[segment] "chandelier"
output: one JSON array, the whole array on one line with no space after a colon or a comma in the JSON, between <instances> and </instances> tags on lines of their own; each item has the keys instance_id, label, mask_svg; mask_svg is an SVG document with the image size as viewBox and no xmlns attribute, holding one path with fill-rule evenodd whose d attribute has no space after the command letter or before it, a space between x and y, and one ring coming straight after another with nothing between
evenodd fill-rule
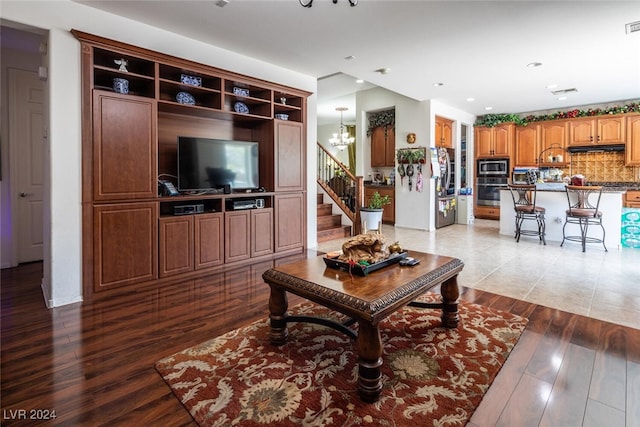
<instances>
[{"instance_id":1,"label":"chandelier","mask_svg":"<svg viewBox=\"0 0 640 427\"><path fill-rule=\"evenodd\" d=\"M349 145L355 142L355 137L350 137L348 132L345 131L345 127L343 123L343 112L349 109L345 107L337 107L335 111L340 111L341 118L340 125L340 129L339 133L334 133L332 138L329 139L329 143L334 147L343 150Z\"/></svg>"},{"instance_id":2,"label":"chandelier","mask_svg":"<svg viewBox=\"0 0 640 427\"><path fill-rule=\"evenodd\" d=\"M304 7L308 8L312 7L313 0L299 0L300 4ZM358 0L348 0L349 3L352 8L358 4ZM333 4L337 4L338 0L332 0Z\"/></svg>"}]
</instances>

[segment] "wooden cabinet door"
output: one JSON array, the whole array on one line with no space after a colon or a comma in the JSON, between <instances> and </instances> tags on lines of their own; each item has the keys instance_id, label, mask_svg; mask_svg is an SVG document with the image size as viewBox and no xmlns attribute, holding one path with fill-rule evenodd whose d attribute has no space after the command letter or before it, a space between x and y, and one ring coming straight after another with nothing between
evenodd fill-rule
<instances>
[{"instance_id":1,"label":"wooden cabinet door","mask_svg":"<svg viewBox=\"0 0 640 427\"><path fill-rule=\"evenodd\" d=\"M377 127L373 129L371 137L371 167L382 167L386 166L386 141L385 134L386 132L384 127Z\"/></svg>"},{"instance_id":2,"label":"wooden cabinet door","mask_svg":"<svg viewBox=\"0 0 640 427\"><path fill-rule=\"evenodd\" d=\"M395 224L395 202L394 198L395 192L393 188L385 189L387 188L379 190L381 197L387 195L391 198L391 203L383 207L383 215L382 217L383 223L390 224Z\"/></svg>"},{"instance_id":3,"label":"wooden cabinet door","mask_svg":"<svg viewBox=\"0 0 640 427\"><path fill-rule=\"evenodd\" d=\"M163 217L159 219L159 276L164 277L180 273L188 272L194 270L194 234L193 232L194 222L192 214L183 216Z\"/></svg>"},{"instance_id":4,"label":"wooden cabinet door","mask_svg":"<svg viewBox=\"0 0 640 427\"><path fill-rule=\"evenodd\" d=\"M539 146L539 126L535 124L528 124L530 125L516 127L515 132L515 162L514 167L531 166L537 166L537 156L540 151Z\"/></svg>"},{"instance_id":5,"label":"wooden cabinet door","mask_svg":"<svg viewBox=\"0 0 640 427\"><path fill-rule=\"evenodd\" d=\"M275 252L280 252L292 249L303 248L305 244L306 235L305 230L305 222L306 214L304 193L292 193L274 196L275 236Z\"/></svg>"},{"instance_id":6,"label":"wooden cabinet door","mask_svg":"<svg viewBox=\"0 0 640 427\"><path fill-rule=\"evenodd\" d=\"M217 213L200 214L194 216L194 230L195 234L194 239L194 266L196 270L219 265L224 262L224 222L222 213L216 212Z\"/></svg>"},{"instance_id":7,"label":"wooden cabinet door","mask_svg":"<svg viewBox=\"0 0 640 427\"><path fill-rule=\"evenodd\" d=\"M251 211L251 257L255 257L263 255L269 255L273 253L274 246L273 231L273 208L262 208Z\"/></svg>"},{"instance_id":8,"label":"wooden cabinet door","mask_svg":"<svg viewBox=\"0 0 640 427\"><path fill-rule=\"evenodd\" d=\"M156 202L131 203L96 205L93 209L93 252L94 274L93 287L96 292L109 288L119 287L151 280L158 279L158 237L157 206Z\"/></svg>"},{"instance_id":9,"label":"wooden cabinet door","mask_svg":"<svg viewBox=\"0 0 640 427\"><path fill-rule=\"evenodd\" d=\"M598 144L621 144L625 143L625 121L626 117L609 117L599 118L597 121L597 128Z\"/></svg>"},{"instance_id":10,"label":"wooden cabinet door","mask_svg":"<svg viewBox=\"0 0 640 427\"><path fill-rule=\"evenodd\" d=\"M511 147L513 143L515 125L511 124L500 124L494 128L495 136L494 134L493 155L496 157L509 157L511 153L512 149Z\"/></svg>"},{"instance_id":11,"label":"wooden cabinet door","mask_svg":"<svg viewBox=\"0 0 640 427\"><path fill-rule=\"evenodd\" d=\"M302 123L291 122L287 121L275 121L274 164L275 181L274 184L274 191L303 191L305 186L305 144Z\"/></svg>"},{"instance_id":12,"label":"wooden cabinet door","mask_svg":"<svg viewBox=\"0 0 640 427\"><path fill-rule=\"evenodd\" d=\"M395 129L392 127L387 127L386 139L385 144L385 167L395 167Z\"/></svg>"},{"instance_id":13,"label":"wooden cabinet door","mask_svg":"<svg viewBox=\"0 0 640 427\"><path fill-rule=\"evenodd\" d=\"M569 121L569 137L568 146L581 146L593 144L595 143L596 127L596 119L574 119Z\"/></svg>"},{"instance_id":14,"label":"wooden cabinet door","mask_svg":"<svg viewBox=\"0 0 640 427\"><path fill-rule=\"evenodd\" d=\"M153 198L157 196L157 108L155 100L136 96L94 91L93 100L93 159L92 163L93 173L93 200L100 201Z\"/></svg>"},{"instance_id":15,"label":"wooden cabinet door","mask_svg":"<svg viewBox=\"0 0 640 427\"><path fill-rule=\"evenodd\" d=\"M453 121L440 117L436 116L435 121L435 143L436 147L454 148L453 137Z\"/></svg>"},{"instance_id":16,"label":"wooden cabinet door","mask_svg":"<svg viewBox=\"0 0 640 427\"><path fill-rule=\"evenodd\" d=\"M395 166L395 130L391 127L384 127L380 126L375 128L372 132L371 139L371 167L391 167Z\"/></svg>"},{"instance_id":17,"label":"wooden cabinet door","mask_svg":"<svg viewBox=\"0 0 640 427\"><path fill-rule=\"evenodd\" d=\"M494 135L493 128L485 127L475 127L475 154L477 158L487 157L491 157L493 154L493 139Z\"/></svg>"},{"instance_id":18,"label":"wooden cabinet door","mask_svg":"<svg viewBox=\"0 0 640 427\"><path fill-rule=\"evenodd\" d=\"M244 210L240 211L225 212L225 263L242 260L250 258L250 232L251 228L250 215L250 210Z\"/></svg>"},{"instance_id":19,"label":"wooden cabinet door","mask_svg":"<svg viewBox=\"0 0 640 427\"><path fill-rule=\"evenodd\" d=\"M568 125L567 121L557 120L559 121L554 121L544 122L540 124L541 134L540 148L539 153L553 146L558 146L558 149L554 148L545 153L544 154L544 158L540 159L543 166L545 165L558 166L557 164L551 165L548 161L548 157L551 156L558 159L558 156L562 156L562 164L569 162L569 155L564 151L567 146L568 134Z\"/></svg>"},{"instance_id":20,"label":"wooden cabinet door","mask_svg":"<svg viewBox=\"0 0 640 427\"><path fill-rule=\"evenodd\" d=\"M638 115L632 115L627 117L627 139L625 153L625 166L640 166L640 114Z\"/></svg>"}]
</instances>

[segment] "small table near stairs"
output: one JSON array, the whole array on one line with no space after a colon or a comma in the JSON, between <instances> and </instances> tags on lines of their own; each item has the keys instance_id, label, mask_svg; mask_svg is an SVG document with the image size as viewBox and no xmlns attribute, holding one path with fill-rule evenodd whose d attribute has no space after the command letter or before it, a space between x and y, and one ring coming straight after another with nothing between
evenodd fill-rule
<instances>
[{"instance_id":1,"label":"small table near stairs","mask_svg":"<svg viewBox=\"0 0 640 427\"><path fill-rule=\"evenodd\" d=\"M396 264L382 268L365 276L351 276L348 272L327 267L321 257L311 258L273 268L265 272L262 277L271 289L269 304L271 330L270 335L271 342L276 345L284 344L288 337L287 322L307 321L331 327L355 339L355 346L358 356L358 393L363 401L373 402L379 399L382 388L382 345L379 327L380 321L407 305L425 308L436 308L442 310L441 319L445 327L454 328L459 324L458 303L459 291L456 278L463 268L463 262L456 258L410 251L408 255L422 261L415 266L405 267ZM351 320L343 324L324 319L302 316L290 316L287 312L288 306L287 291L349 316ZM435 304L414 301L417 297L440 284L442 302ZM347 326L356 322L358 326L357 334Z\"/></svg>"}]
</instances>

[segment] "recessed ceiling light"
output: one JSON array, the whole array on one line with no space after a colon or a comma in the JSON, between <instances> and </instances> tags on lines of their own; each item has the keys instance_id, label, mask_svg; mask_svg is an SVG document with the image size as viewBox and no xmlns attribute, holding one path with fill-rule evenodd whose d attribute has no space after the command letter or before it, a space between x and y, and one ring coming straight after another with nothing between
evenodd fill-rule
<instances>
[{"instance_id":1,"label":"recessed ceiling light","mask_svg":"<svg viewBox=\"0 0 640 427\"><path fill-rule=\"evenodd\" d=\"M226 6L229 2L228 0L218 0L216 3L216 5L222 8L222 7Z\"/></svg>"},{"instance_id":2,"label":"recessed ceiling light","mask_svg":"<svg viewBox=\"0 0 640 427\"><path fill-rule=\"evenodd\" d=\"M343 59L348 60L352 60L356 58L355 56L351 55L348 56Z\"/></svg>"},{"instance_id":3,"label":"recessed ceiling light","mask_svg":"<svg viewBox=\"0 0 640 427\"><path fill-rule=\"evenodd\" d=\"M467 102L471 102L475 101L475 98L471 97L470 97L466 99Z\"/></svg>"},{"instance_id":4,"label":"recessed ceiling light","mask_svg":"<svg viewBox=\"0 0 640 427\"><path fill-rule=\"evenodd\" d=\"M444 83L438 82L432 84L434 85L432 86L437 87L444 86Z\"/></svg>"},{"instance_id":5,"label":"recessed ceiling light","mask_svg":"<svg viewBox=\"0 0 640 427\"><path fill-rule=\"evenodd\" d=\"M541 62L532 62L527 64L527 67L532 68L539 67L543 65Z\"/></svg>"},{"instance_id":6,"label":"recessed ceiling light","mask_svg":"<svg viewBox=\"0 0 640 427\"><path fill-rule=\"evenodd\" d=\"M381 74L387 74L392 70L389 68L380 68L376 70L375 71Z\"/></svg>"},{"instance_id":7,"label":"recessed ceiling light","mask_svg":"<svg viewBox=\"0 0 640 427\"><path fill-rule=\"evenodd\" d=\"M493 107L488 106L490 107L485 107L485 110L489 111L493 109Z\"/></svg>"},{"instance_id":8,"label":"recessed ceiling light","mask_svg":"<svg viewBox=\"0 0 640 427\"><path fill-rule=\"evenodd\" d=\"M362 79L357 79L355 82L359 84L365 83L364 82L364 80Z\"/></svg>"},{"instance_id":9,"label":"recessed ceiling light","mask_svg":"<svg viewBox=\"0 0 640 427\"><path fill-rule=\"evenodd\" d=\"M570 93L576 93L578 89L574 88L569 88L567 89L563 89L557 90L550 92L554 95L562 95Z\"/></svg>"}]
</instances>

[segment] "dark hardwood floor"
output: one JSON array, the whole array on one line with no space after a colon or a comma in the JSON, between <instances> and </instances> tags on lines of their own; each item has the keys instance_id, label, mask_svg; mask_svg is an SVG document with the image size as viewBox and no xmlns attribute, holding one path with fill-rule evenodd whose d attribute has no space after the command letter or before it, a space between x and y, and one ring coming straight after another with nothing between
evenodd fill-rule
<instances>
[{"instance_id":1,"label":"dark hardwood floor","mask_svg":"<svg viewBox=\"0 0 640 427\"><path fill-rule=\"evenodd\" d=\"M1 393L2 425L67 425L71 426L124 425L194 426L192 419L154 369L154 363L161 358L267 315L268 287L261 281L261 273L272 264L267 262L238 270L155 289L135 291L112 297L50 309L45 307L41 290L42 263L33 263L1 271ZM531 319L525 332L471 420L470 426L638 426L640 422L640 331L476 290L463 288L461 299L521 315ZM47 421L19 420L23 416L46 417L48 411L55 411L56 419ZM290 305L299 302L299 298L290 296Z\"/></svg>"}]
</instances>

